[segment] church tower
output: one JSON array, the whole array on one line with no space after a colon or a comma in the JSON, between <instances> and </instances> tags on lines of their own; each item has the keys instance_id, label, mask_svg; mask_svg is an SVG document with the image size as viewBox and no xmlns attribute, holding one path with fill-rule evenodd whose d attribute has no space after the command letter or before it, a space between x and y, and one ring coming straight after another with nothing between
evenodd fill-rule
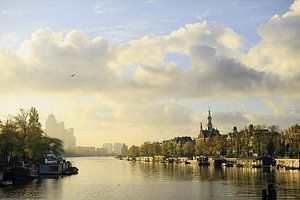
<instances>
[{"instance_id":1,"label":"church tower","mask_svg":"<svg viewBox=\"0 0 300 200\"><path fill-rule=\"evenodd\" d=\"M207 117L208 121L208 125L207 123L208 131L212 131L213 127L211 113L209 108L208 115L208 119Z\"/></svg>"},{"instance_id":2,"label":"church tower","mask_svg":"<svg viewBox=\"0 0 300 200\"><path fill-rule=\"evenodd\" d=\"M200 129L199 133L198 138L203 138L204 137L203 130L202 121L200 124Z\"/></svg>"}]
</instances>

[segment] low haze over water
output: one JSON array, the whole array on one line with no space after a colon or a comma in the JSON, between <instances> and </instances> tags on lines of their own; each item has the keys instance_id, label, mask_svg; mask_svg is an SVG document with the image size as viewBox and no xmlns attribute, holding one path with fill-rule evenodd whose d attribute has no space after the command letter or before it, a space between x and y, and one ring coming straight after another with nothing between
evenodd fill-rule
<instances>
[{"instance_id":1,"label":"low haze over water","mask_svg":"<svg viewBox=\"0 0 300 200\"><path fill-rule=\"evenodd\" d=\"M300 199L300 170L273 170L264 172L260 169L244 168L228 168L216 169L212 167L200 167L195 165L175 164L170 164L146 162L130 162L123 160L117 160L113 158L93 157L80 157L70 159L80 170L78 175L63 177L65 178L41 179L33 180L26 183L14 185L10 187L0 188L0 199L103 199L170 199L174 200L179 199L261 199L261 193L263 188L267 188L268 183L275 183L277 192L277 199Z\"/></svg>"}]
</instances>

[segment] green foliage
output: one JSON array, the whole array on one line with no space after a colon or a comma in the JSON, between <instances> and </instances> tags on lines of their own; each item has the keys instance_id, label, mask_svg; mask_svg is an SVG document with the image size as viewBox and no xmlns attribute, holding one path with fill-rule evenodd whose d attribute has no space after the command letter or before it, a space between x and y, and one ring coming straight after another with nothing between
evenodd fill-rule
<instances>
[{"instance_id":1,"label":"green foliage","mask_svg":"<svg viewBox=\"0 0 300 200\"><path fill-rule=\"evenodd\" d=\"M133 145L129 148L128 153L128 155L132 157L138 157L139 155L139 147L134 145Z\"/></svg>"},{"instance_id":2,"label":"green foliage","mask_svg":"<svg viewBox=\"0 0 300 200\"><path fill-rule=\"evenodd\" d=\"M183 147L183 151L185 156L189 157L193 157L194 153L194 146L192 142L188 142L184 144Z\"/></svg>"},{"instance_id":3,"label":"green foliage","mask_svg":"<svg viewBox=\"0 0 300 200\"><path fill-rule=\"evenodd\" d=\"M52 151L56 156L60 156L63 152L63 144L61 140L55 138L51 138L45 135L42 130L42 126L39 120L39 115L37 110L33 107L29 110L20 109L19 114L11 119L8 119L0 124L0 155L4 157L6 161L8 157L11 158L11 162L20 161L39 163L43 162L43 157L46 152Z\"/></svg>"},{"instance_id":4,"label":"green foliage","mask_svg":"<svg viewBox=\"0 0 300 200\"><path fill-rule=\"evenodd\" d=\"M178 157L182 155L183 155L184 152L181 144L176 144L175 150L176 152L176 156L178 156Z\"/></svg>"},{"instance_id":5,"label":"green foliage","mask_svg":"<svg viewBox=\"0 0 300 200\"><path fill-rule=\"evenodd\" d=\"M175 155L176 154L175 143L172 141L164 141L162 144L161 151L162 149L162 155L167 156L165 157L170 157Z\"/></svg>"},{"instance_id":6,"label":"green foliage","mask_svg":"<svg viewBox=\"0 0 300 200\"><path fill-rule=\"evenodd\" d=\"M176 143L172 140L167 140L160 143L156 142L152 143L148 142L143 143L140 147L132 146L130 151L132 155L137 155L136 151L138 150L138 155L143 156L149 156L162 155L168 157L175 156L179 157L184 156L190 157L203 155L208 156L217 156L240 157L251 157L255 155L260 156L264 155L279 156L289 155L291 157L299 157L300 153L300 126L298 125L293 126L283 132L279 130L278 126L269 126L269 127L257 125L257 126L249 125L251 126L245 128L238 132L233 133L228 133L228 135L224 135L208 138L204 140L195 139L195 143L189 142L182 144Z\"/></svg>"},{"instance_id":7,"label":"green foliage","mask_svg":"<svg viewBox=\"0 0 300 200\"><path fill-rule=\"evenodd\" d=\"M152 143L148 142L144 142L139 148L139 154L142 156L152 156L152 157L154 156L161 155L162 149L161 145L159 144L161 143L155 142Z\"/></svg>"}]
</instances>

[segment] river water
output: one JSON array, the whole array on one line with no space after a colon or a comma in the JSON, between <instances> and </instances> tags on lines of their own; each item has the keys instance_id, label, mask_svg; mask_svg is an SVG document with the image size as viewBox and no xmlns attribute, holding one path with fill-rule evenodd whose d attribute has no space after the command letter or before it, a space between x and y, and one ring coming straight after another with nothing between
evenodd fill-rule
<instances>
[{"instance_id":1,"label":"river water","mask_svg":"<svg viewBox=\"0 0 300 200\"><path fill-rule=\"evenodd\" d=\"M24 182L8 187L0 188L0 199L65 199L69 200L78 199L106 199L113 200L117 199L148 200L156 199L169 200L202 199L244 199L261 199L261 193L263 188L267 188L268 183L274 183L276 188L278 199L300 199L300 170L276 170L264 171L260 169L240 168L228 168L216 169L213 167L201 167L194 165L153 163L137 162L130 162L123 160L117 160L113 158L91 157L69 158L80 170L78 175L69 176L61 178L42 178Z\"/></svg>"}]
</instances>

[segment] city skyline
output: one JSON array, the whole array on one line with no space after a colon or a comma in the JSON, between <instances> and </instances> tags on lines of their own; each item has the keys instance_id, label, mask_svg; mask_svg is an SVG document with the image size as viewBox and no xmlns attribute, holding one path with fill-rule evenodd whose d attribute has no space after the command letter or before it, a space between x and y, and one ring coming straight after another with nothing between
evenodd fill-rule
<instances>
[{"instance_id":1,"label":"city skyline","mask_svg":"<svg viewBox=\"0 0 300 200\"><path fill-rule=\"evenodd\" d=\"M194 137L198 134L200 121L205 122L208 108L211 108L214 125L222 133L228 133L235 126L240 129L251 124L279 125L282 130L300 121L299 80L300 75L299 60L300 46L299 42L300 30L300 1L269 0L261 1L216 1L208 3L203 1L182 2L178 1L137 1L126 2L120 1L91 1L87 2L53 1L46 7L38 1L17 2L3 0L0 4L0 23L3 27L0 32L0 70L1 120L7 114L16 114L19 108L29 108L33 106L38 109L43 125L50 112L76 129L77 144L84 146L98 146L105 143L123 142L127 144L140 144L145 141L158 141L184 135Z\"/></svg>"}]
</instances>

